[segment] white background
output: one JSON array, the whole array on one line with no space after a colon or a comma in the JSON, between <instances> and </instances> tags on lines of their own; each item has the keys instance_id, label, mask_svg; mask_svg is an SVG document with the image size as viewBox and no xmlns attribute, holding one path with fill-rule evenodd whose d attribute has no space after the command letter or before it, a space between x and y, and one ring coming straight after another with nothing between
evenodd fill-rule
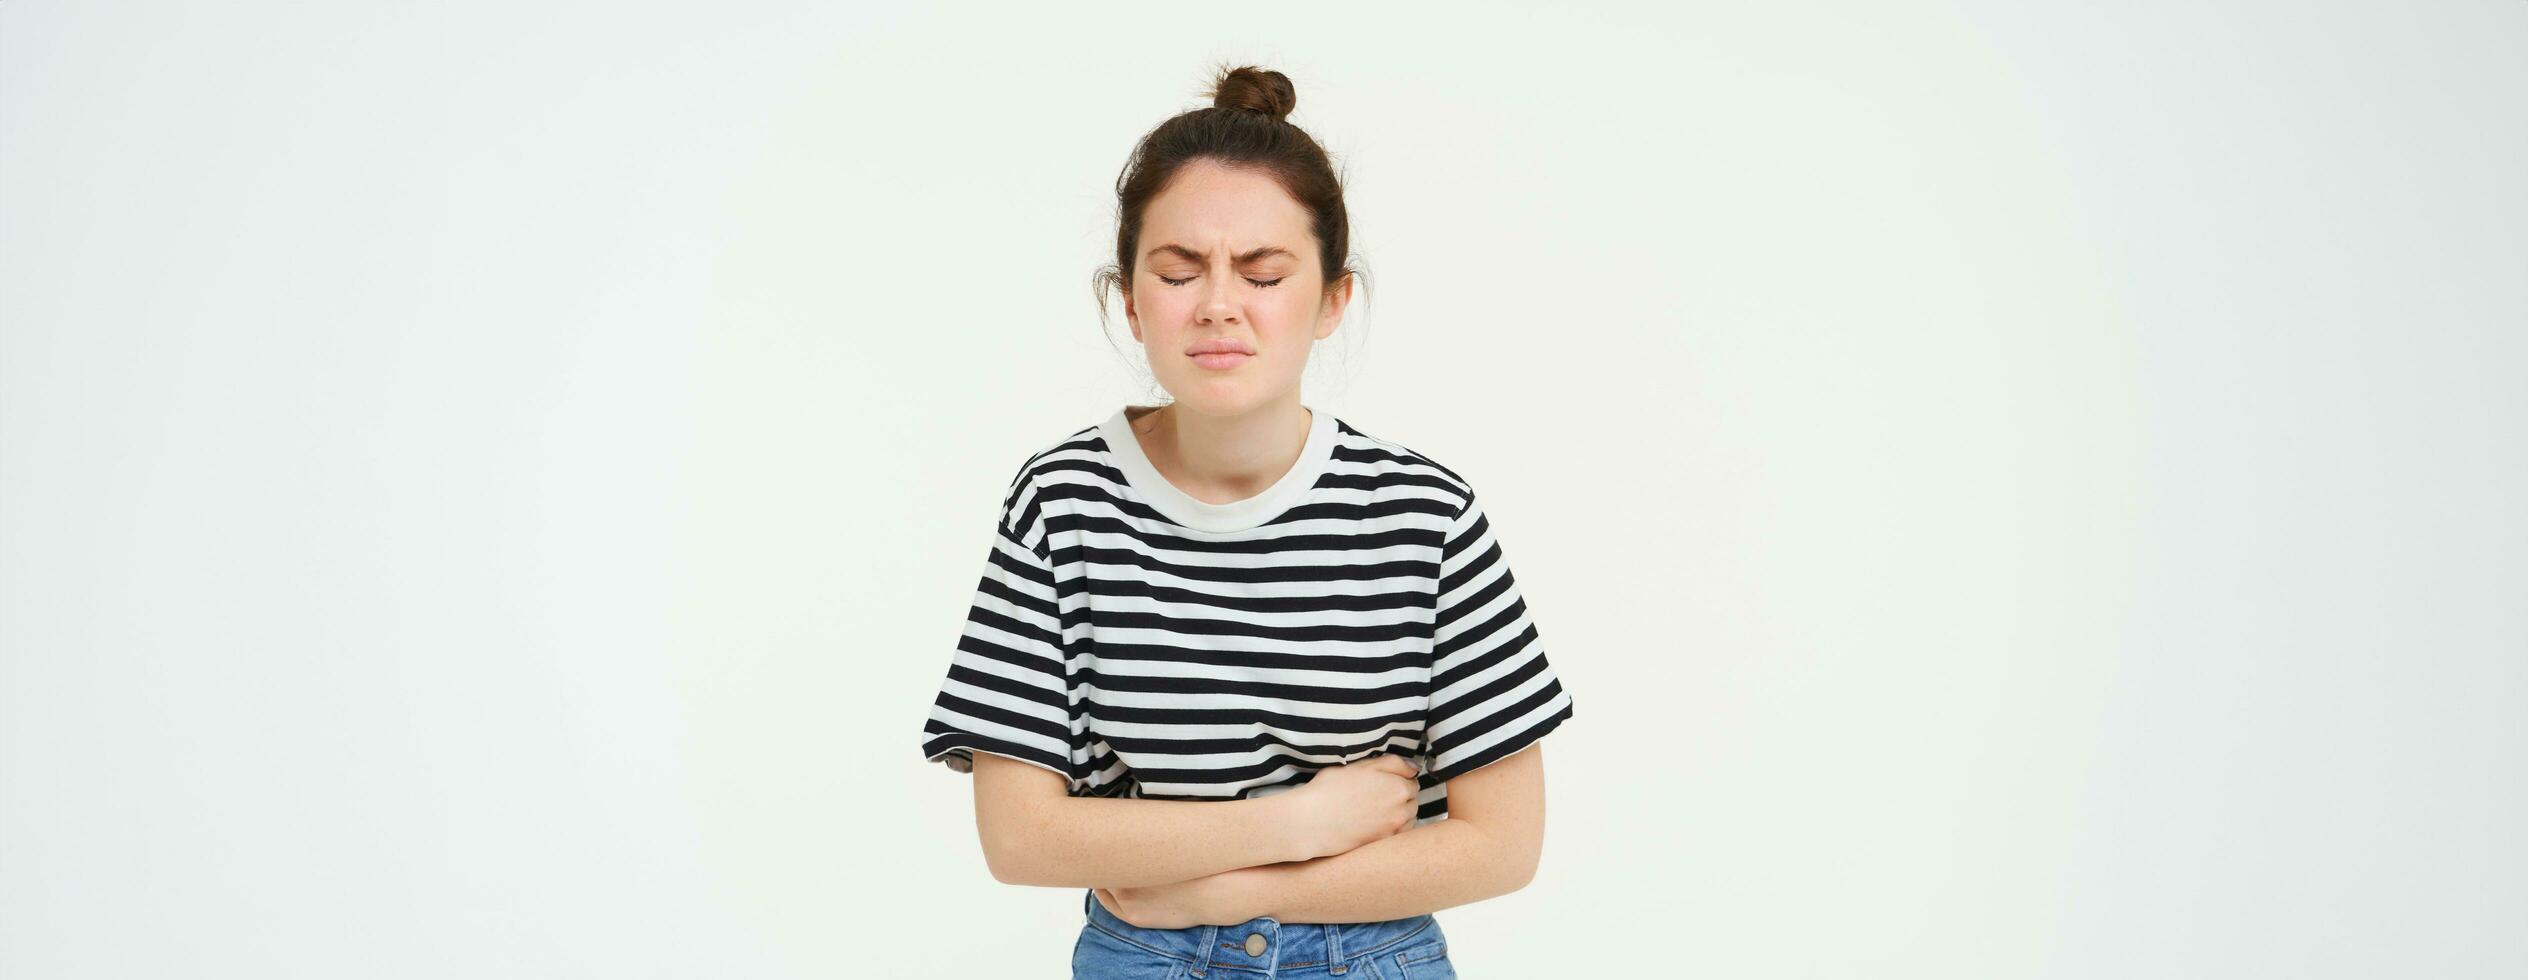
<instances>
[{"instance_id":1,"label":"white background","mask_svg":"<svg viewBox=\"0 0 2528 980\"><path fill-rule=\"evenodd\" d=\"M0 976L1051 977L1065 973L1080 893L992 882L974 840L967 777L919 760L918 739L1014 467L1046 442L1155 394L1120 314L1100 324L1088 275L1113 257L1113 180L1139 134L1200 98L1220 62L1288 72L1302 124L1339 157L1370 289L1316 359L1307 402L1447 463L1480 486L1577 713L1546 743L1552 812L1544 870L1527 890L1439 914L1467 977L2520 977L2528 959L2528 56L2524 3L1757 4L1636 10L1401 5L842 7L832 4L8 4L0 17Z\"/></svg>"}]
</instances>

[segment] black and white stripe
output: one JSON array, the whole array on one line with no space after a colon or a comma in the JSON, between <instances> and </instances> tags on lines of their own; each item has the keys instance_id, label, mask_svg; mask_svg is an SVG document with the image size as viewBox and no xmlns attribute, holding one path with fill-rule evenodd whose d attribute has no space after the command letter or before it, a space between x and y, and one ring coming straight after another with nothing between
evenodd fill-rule
<instances>
[{"instance_id":1,"label":"black and white stripe","mask_svg":"<svg viewBox=\"0 0 2528 980\"><path fill-rule=\"evenodd\" d=\"M1446 817L1446 781L1524 749L1573 715L1573 703L1552 669L1491 525L1467 480L1426 457L1332 419L1268 511L1236 511L1261 523L1208 529L1180 521L1195 504L1126 475L1142 464L1137 445L1116 453L1119 418L1074 432L1028 459L1010 483L963 632L922 732L924 758L969 772L975 750L1017 759L1065 776L1071 795L1222 800L1267 795L1301 785L1318 769L1393 751L1424 769L1417 825Z\"/></svg>"}]
</instances>

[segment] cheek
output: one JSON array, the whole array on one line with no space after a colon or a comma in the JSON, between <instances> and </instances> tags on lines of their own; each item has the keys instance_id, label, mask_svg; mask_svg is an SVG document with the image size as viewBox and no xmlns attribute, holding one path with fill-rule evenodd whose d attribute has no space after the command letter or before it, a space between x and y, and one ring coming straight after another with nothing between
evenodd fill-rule
<instances>
[{"instance_id":1,"label":"cheek","mask_svg":"<svg viewBox=\"0 0 2528 980\"><path fill-rule=\"evenodd\" d=\"M1285 339L1286 343L1296 348L1304 349L1314 342L1314 333L1324 306L1314 296L1300 295L1276 305L1267 315L1271 318L1258 325Z\"/></svg>"},{"instance_id":2,"label":"cheek","mask_svg":"<svg viewBox=\"0 0 2528 980\"><path fill-rule=\"evenodd\" d=\"M1181 323L1187 315L1190 302L1183 291L1168 289L1163 284L1153 288L1144 288L1136 294L1135 305L1139 315L1146 321L1157 321L1165 323Z\"/></svg>"}]
</instances>

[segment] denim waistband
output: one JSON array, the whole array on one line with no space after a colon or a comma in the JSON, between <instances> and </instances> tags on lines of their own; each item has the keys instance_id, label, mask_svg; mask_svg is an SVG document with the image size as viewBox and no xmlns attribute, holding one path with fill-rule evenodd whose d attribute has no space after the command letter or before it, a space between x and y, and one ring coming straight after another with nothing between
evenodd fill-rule
<instances>
[{"instance_id":1,"label":"denim waistband","mask_svg":"<svg viewBox=\"0 0 2528 980\"><path fill-rule=\"evenodd\" d=\"M1233 925L1205 925L1174 929L1140 928L1114 916L1096 897L1093 889L1082 891L1087 924L1152 952L1193 962L1192 976L1202 977L1213 967L1265 970L1340 964L1408 942L1439 937L1436 918L1429 913L1398 919L1359 923L1286 923L1264 915ZM1249 948L1262 950L1250 955Z\"/></svg>"}]
</instances>

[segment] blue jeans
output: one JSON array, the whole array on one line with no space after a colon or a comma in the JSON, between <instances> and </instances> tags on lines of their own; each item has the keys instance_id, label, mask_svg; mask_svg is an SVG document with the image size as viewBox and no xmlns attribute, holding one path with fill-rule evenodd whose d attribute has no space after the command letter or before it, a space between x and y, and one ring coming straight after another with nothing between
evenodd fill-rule
<instances>
[{"instance_id":1,"label":"blue jeans","mask_svg":"<svg viewBox=\"0 0 2528 980\"><path fill-rule=\"evenodd\" d=\"M1346 980L1455 980L1456 975L1447 955L1447 939L1431 914L1367 923L1284 923L1265 915L1232 926L1206 925L1175 929L1145 929L1120 920L1098 902L1093 889L1084 889L1085 920L1073 953L1073 980L1260 980L1264 978L1342 978Z\"/></svg>"}]
</instances>

